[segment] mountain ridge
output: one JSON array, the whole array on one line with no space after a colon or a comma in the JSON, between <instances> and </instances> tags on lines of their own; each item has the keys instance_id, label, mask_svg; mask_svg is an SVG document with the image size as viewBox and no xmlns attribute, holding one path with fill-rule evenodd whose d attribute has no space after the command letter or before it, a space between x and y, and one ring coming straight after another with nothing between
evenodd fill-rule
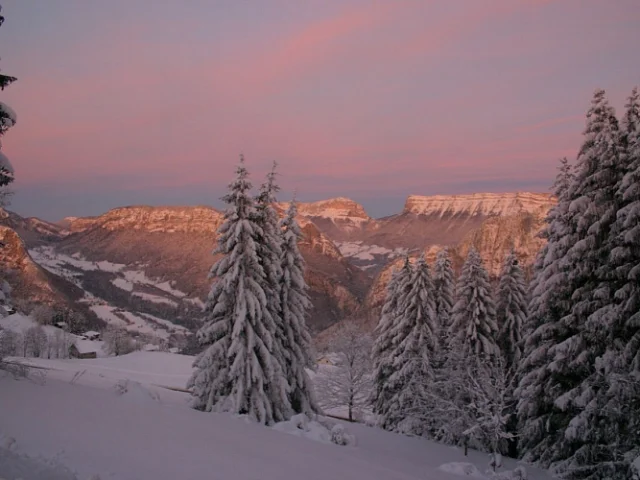
<instances>
[{"instance_id":1,"label":"mountain ridge","mask_svg":"<svg viewBox=\"0 0 640 480\"><path fill-rule=\"evenodd\" d=\"M361 204L345 197L298 204L298 219L304 235L299 245L307 264L306 278L314 307L308 320L314 332L319 332L344 318L362 315L375 315L379 307L391 266L407 253L414 257L425 251L431 259L439 248L449 247L455 264L458 268L471 245L479 249L491 274L495 276L508 249L514 246L528 268L543 242L536 235L555 200L551 195L527 192L439 196L409 196L403 210L395 215L379 219L370 218ZM111 262L132 270L127 275L136 275L135 270L148 279L132 288L119 273L85 271L79 282L97 289L96 296L108 300L112 298L118 308L138 308L141 302L131 300L131 294L150 298L164 295L164 309L141 307L140 313L161 316L168 320L174 315L183 324L198 312L192 308L205 299L211 283L207 273L217 257L212 254L224 213L210 206L165 206L132 205L111 209L98 217L67 217L64 228L57 226L53 236L35 220L21 222L15 213L12 222L21 224L32 237L31 245L49 244L52 252L66 258L83 258L89 263ZM154 285L168 284L181 295L159 291ZM274 205L281 216L288 203ZM129 291L122 290L122 285L128 285Z\"/></svg>"}]
</instances>

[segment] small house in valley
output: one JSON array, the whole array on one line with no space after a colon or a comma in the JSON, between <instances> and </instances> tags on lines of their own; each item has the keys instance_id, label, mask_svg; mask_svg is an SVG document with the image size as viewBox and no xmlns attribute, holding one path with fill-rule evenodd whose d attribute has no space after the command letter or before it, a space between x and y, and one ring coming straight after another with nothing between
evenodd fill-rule
<instances>
[{"instance_id":1,"label":"small house in valley","mask_svg":"<svg viewBox=\"0 0 640 480\"><path fill-rule=\"evenodd\" d=\"M92 359L97 358L97 350L98 344L94 342L86 340L76 340L69 348L69 355L71 358L86 359Z\"/></svg>"}]
</instances>

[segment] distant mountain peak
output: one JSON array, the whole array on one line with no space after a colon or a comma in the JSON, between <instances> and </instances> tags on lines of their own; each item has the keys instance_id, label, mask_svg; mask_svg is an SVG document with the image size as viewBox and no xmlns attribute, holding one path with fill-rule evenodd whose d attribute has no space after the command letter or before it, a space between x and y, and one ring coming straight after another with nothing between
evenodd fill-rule
<instances>
[{"instance_id":1,"label":"distant mountain peak","mask_svg":"<svg viewBox=\"0 0 640 480\"><path fill-rule=\"evenodd\" d=\"M314 202L304 202L298 204L298 210L301 215L309 217L318 217L328 219L335 222L348 222L356 224L370 221L371 219L366 212L363 206L351 199L344 197L338 197ZM281 203L280 206L286 208L289 203Z\"/></svg>"},{"instance_id":2,"label":"distant mountain peak","mask_svg":"<svg viewBox=\"0 0 640 480\"><path fill-rule=\"evenodd\" d=\"M69 218L69 230L74 233L87 230L91 228L98 227L108 230L132 229L153 232L215 232L222 221L223 214L214 208L206 206L151 206L141 205L115 208L98 217Z\"/></svg>"},{"instance_id":3,"label":"distant mountain peak","mask_svg":"<svg viewBox=\"0 0 640 480\"><path fill-rule=\"evenodd\" d=\"M511 193L480 193L456 195L440 195L428 196L410 195L407 199L403 212L421 215L444 216L454 216L461 215L474 216L478 215L485 216L507 216L525 212L533 214L544 214L557 202L551 194L526 192L513 192Z\"/></svg>"}]
</instances>

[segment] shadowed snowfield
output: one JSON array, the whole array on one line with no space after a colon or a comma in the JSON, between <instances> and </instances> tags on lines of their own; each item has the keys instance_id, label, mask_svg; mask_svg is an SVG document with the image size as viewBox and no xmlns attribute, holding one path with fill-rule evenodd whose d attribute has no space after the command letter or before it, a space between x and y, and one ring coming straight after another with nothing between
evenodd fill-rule
<instances>
[{"instance_id":1,"label":"shadowed snowfield","mask_svg":"<svg viewBox=\"0 0 640 480\"><path fill-rule=\"evenodd\" d=\"M360 425L347 424L347 431L356 437L356 445L340 446L327 442L319 433L298 431L294 425L267 428L230 415L201 413L188 408L188 394L161 387L183 387L191 372L191 357L158 352L137 352L129 355L91 360L56 360L30 359L29 363L48 369L35 369L33 379L16 380L7 375L0 375L0 478L31 480L87 480L98 474L101 479L144 480L168 479L265 480L325 480L329 479L382 480L404 479L449 480L464 478L491 478L487 471L488 455L472 451L466 459L461 450L420 439L407 437ZM549 479L546 474L527 467L528 479ZM517 462L506 459L503 471L515 468Z\"/></svg>"}]
</instances>

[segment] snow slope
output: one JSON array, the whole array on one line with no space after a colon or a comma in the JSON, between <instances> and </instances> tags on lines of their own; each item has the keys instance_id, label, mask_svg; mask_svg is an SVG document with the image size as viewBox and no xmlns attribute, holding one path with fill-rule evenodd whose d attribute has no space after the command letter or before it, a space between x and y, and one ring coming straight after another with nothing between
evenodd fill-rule
<instances>
[{"instance_id":1,"label":"snow slope","mask_svg":"<svg viewBox=\"0 0 640 480\"><path fill-rule=\"evenodd\" d=\"M206 414L187 408L188 394L152 386L156 384L183 385L192 357L153 352L137 352L126 356L93 360L53 361L33 360L39 365L57 369L49 370L45 384L0 375L0 438L15 439L15 445L8 454L7 441L0 443L0 469L0 477L6 476L13 457L49 459L74 471L80 480L99 474L102 479L153 480L159 479L274 480L325 480L333 478L348 480L452 480L462 478L454 473L465 470L454 466L471 461L476 467L476 472L486 472L487 456L474 451L467 457L458 449L359 425L348 425L346 429L357 437L356 445L345 447L318 442L261 426L225 414ZM529 468L529 479L546 480L551 477ZM513 468L516 463L507 459L507 468ZM68 478L52 475L33 478Z\"/></svg>"}]
</instances>

